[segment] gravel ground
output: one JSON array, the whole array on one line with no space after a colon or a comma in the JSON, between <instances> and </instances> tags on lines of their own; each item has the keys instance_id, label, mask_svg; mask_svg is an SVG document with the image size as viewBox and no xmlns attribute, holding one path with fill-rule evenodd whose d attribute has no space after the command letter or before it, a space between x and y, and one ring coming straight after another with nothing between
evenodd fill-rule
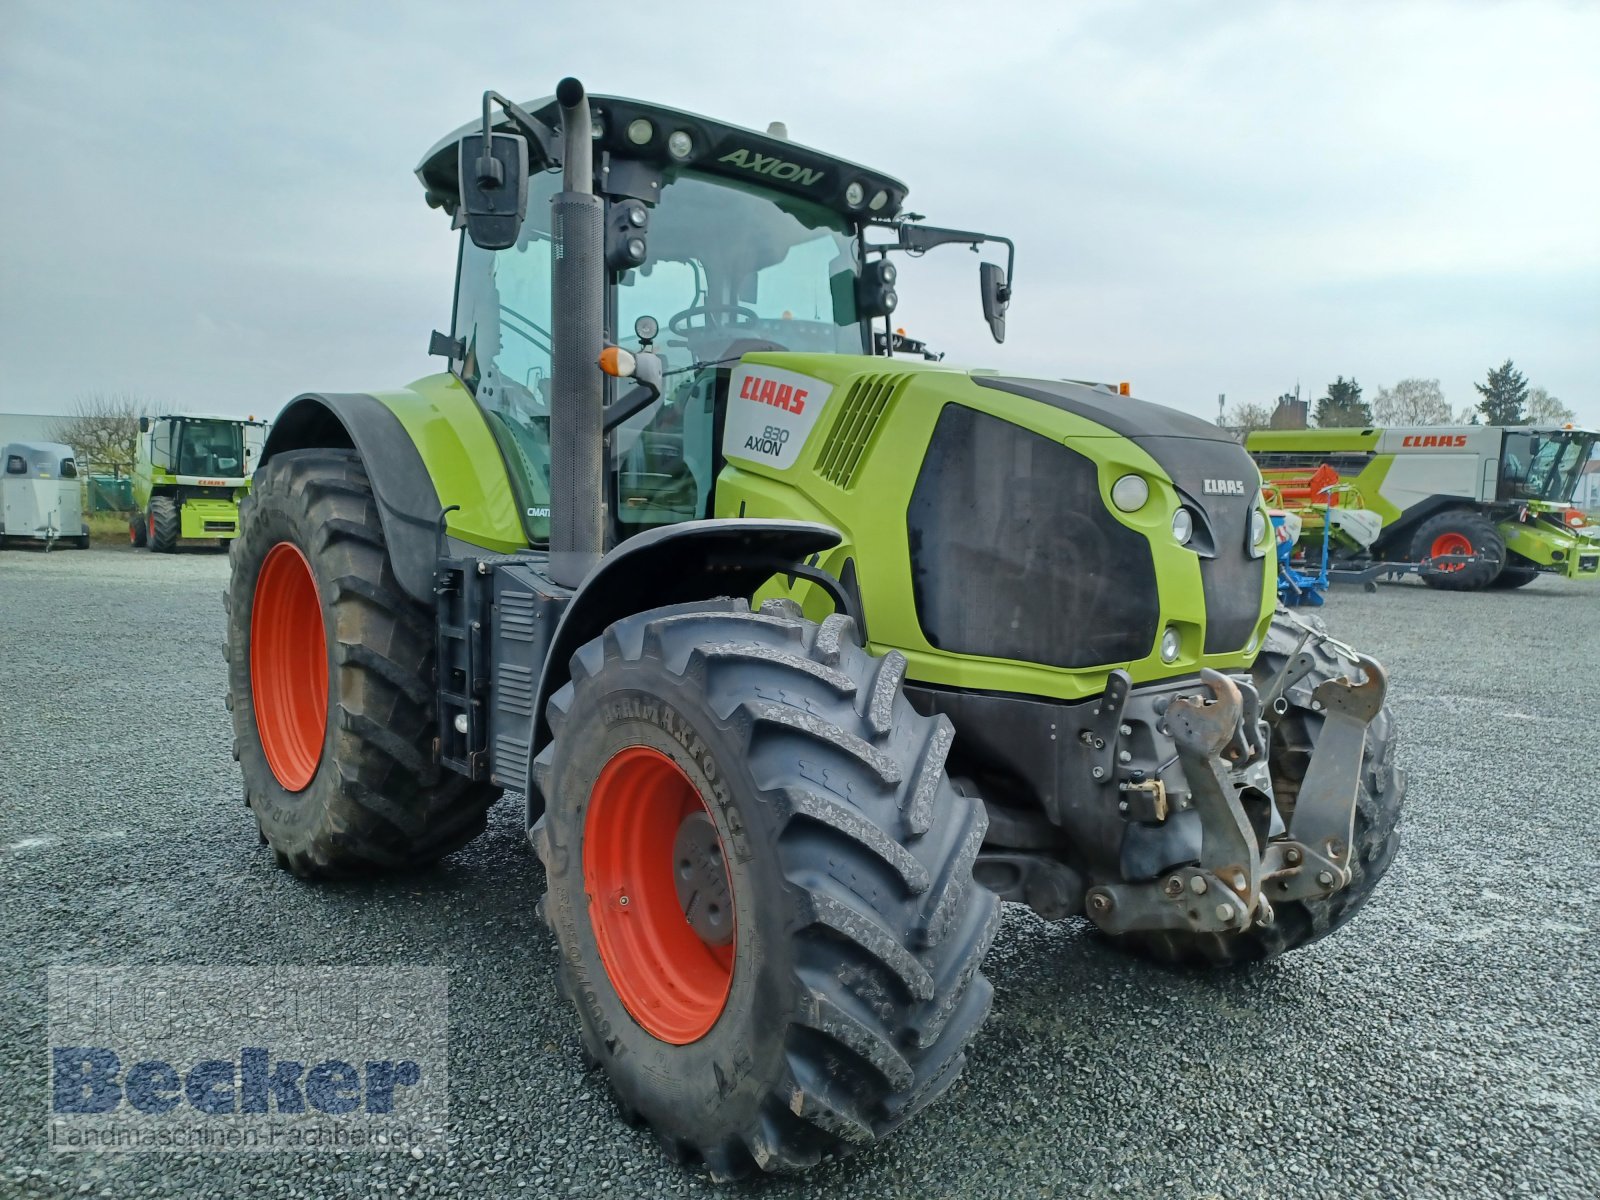
<instances>
[{"instance_id":1,"label":"gravel ground","mask_svg":"<svg viewBox=\"0 0 1600 1200\"><path fill-rule=\"evenodd\" d=\"M1411 782L1402 854L1368 910L1340 935L1264 968L1230 974L1171 973L1127 961L1097 944L1079 923L1051 926L1012 908L989 965L996 1013L972 1049L969 1071L940 1104L873 1152L794 1178L727 1190L664 1162L647 1136L617 1121L600 1078L579 1068L575 1019L553 993L553 946L532 913L543 873L521 840L516 805L499 805L487 835L424 877L370 885L305 886L274 867L241 804L224 705L220 602L225 557L100 550L0 556L0 1195L385 1195L646 1196L748 1191L767 1196L1594 1196L1600 1193L1600 916L1600 838L1593 820L1600 741L1600 598L1593 589L1548 579L1515 593L1435 594L1411 583L1337 595L1324 612L1333 631L1387 664ZM45 1145L45 968L52 964L425 964L450 970L450 1146L444 1153L342 1157L53 1154Z\"/></svg>"}]
</instances>

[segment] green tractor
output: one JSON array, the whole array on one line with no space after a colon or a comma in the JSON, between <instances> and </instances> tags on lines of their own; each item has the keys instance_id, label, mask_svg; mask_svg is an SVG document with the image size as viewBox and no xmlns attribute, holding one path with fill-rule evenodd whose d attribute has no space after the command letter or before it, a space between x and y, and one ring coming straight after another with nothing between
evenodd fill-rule
<instances>
[{"instance_id":1,"label":"green tractor","mask_svg":"<svg viewBox=\"0 0 1600 1200\"><path fill-rule=\"evenodd\" d=\"M140 418L131 486L135 509L129 519L130 544L163 553L175 552L181 540L201 539L226 544L239 533L239 502L250 486L250 478L262 452L268 423L249 418L196 414L173 414Z\"/></svg>"},{"instance_id":2,"label":"green tractor","mask_svg":"<svg viewBox=\"0 0 1600 1200\"><path fill-rule=\"evenodd\" d=\"M1006 246L1007 265L980 264L983 313L1000 341L1015 268L1005 239L922 224L895 178L764 133L624 97L592 97L568 78L551 99L523 107L487 93L481 120L439 141L417 169L428 198L462 231L452 331L432 338L449 369L394 392L301 395L275 419L233 549L228 603L230 702L247 803L280 865L309 878L423 867L473 839L502 790L525 796L527 833L547 873L539 910L559 946L558 982L625 1118L647 1123L669 1156L705 1164L716 1178L799 1167L882 1139L950 1087L991 1004L982 966L1006 898L1054 919L1087 917L1112 944L1167 963L1249 963L1305 945L1341 926L1366 900L1394 856L1402 795L1380 665L1275 609L1272 537L1256 470L1243 448L1209 423L1100 388L894 358L895 255L949 244Z\"/></svg>"}]
</instances>

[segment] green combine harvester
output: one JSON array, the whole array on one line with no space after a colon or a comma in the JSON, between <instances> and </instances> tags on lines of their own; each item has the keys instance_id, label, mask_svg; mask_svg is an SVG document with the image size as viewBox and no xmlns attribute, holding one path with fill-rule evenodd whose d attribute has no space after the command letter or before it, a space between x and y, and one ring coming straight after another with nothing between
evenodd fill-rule
<instances>
[{"instance_id":1,"label":"green combine harvester","mask_svg":"<svg viewBox=\"0 0 1600 1200\"><path fill-rule=\"evenodd\" d=\"M228 694L246 804L278 863L306 879L419 869L473 840L502 791L518 792L548 890L530 898L557 943L554 983L570 1001L586 1059L604 1071L625 1120L647 1124L668 1154L726 1176L802 1168L887 1137L945 1091L961 1070L993 995L982 969L1006 897L1052 919L1087 919L1112 946L1169 963L1236 964L1272 958L1336 931L1367 901L1395 853L1403 792L1380 665L1275 609L1272 535L1256 469L1242 446L1208 423L1104 388L894 358L895 256L947 245L1002 245L1007 263L980 263L981 310L1001 341L1015 270L1006 239L922 223L896 178L766 133L622 96L592 96L568 78L551 98L522 107L486 93L481 120L444 137L417 168L426 196L461 234L451 330L432 337L446 369L395 391L302 394L275 419L230 552Z\"/></svg>"},{"instance_id":2,"label":"green combine harvester","mask_svg":"<svg viewBox=\"0 0 1600 1200\"><path fill-rule=\"evenodd\" d=\"M182 540L204 539L227 545L239 532L239 502L246 493L265 439L267 422L222 415L184 414L140 418L132 483L133 511L129 519L130 543L157 552L173 552Z\"/></svg>"},{"instance_id":3,"label":"green combine harvester","mask_svg":"<svg viewBox=\"0 0 1600 1200\"><path fill-rule=\"evenodd\" d=\"M1251 431L1245 444L1261 470L1270 503L1294 515L1299 547L1314 559L1327 539L1334 565L1352 576L1380 574L1384 568L1414 569L1429 586L1450 590L1522 587L1542 575L1600 580L1600 534L1572 504L1582 470L1600 441L1600 433L1572 427L1468 426Z\"/></svg>"}]
</instances>

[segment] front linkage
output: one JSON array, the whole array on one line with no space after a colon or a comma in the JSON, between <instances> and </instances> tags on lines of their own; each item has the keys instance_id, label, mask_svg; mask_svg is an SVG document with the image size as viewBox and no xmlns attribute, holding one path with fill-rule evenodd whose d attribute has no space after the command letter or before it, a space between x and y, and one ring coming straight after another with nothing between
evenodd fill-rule
<instances>
[{"instance_id":1,"label":"front linkage","mask_svg":"<svg viewBox=\"0 0 1600 1200\"><path fill-rule=\"evenodd\" d=\"M1274 922L1273 900L1320 900L1340 891L1351 883L1352 840L1367 728L1382 710L1387 686L1382 667L1369 657L1352 654L1364 678L1357 684L1347 676L1323 681L1313 689L1311 708L1324 719L1317 746L1297 793L1285 838L1275 799L1264 831L1242 803L1247 790L1262 788L1273 723L1289 709L1284 692L1316 666L1306 646L1313 634L1308 631L1298 650L1268 683L1264 698L1251 682L1208 669L1202 672L1203 693L1178 695L1165 703L1159 732L1172 738L1201 828L1198 865L1184 866L1143 882L1099 884L1086 893L1086 913L1106 933L1116 935L1138 931L1173 930L1200 933L1235 933ZM1113 680L1105 702L1114 708L1119 700L1118 681Z\"/></svg>"}]
</instances>

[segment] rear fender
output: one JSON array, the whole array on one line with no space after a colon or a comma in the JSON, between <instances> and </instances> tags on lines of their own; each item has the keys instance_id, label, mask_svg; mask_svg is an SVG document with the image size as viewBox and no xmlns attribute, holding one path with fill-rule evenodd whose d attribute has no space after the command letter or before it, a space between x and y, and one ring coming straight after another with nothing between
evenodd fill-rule
<instances>
[{"instance_id":1,"label":"rear fender","mask_svg":"<svg viewBox=\"0 0 1600 1200\"><path fill-rule=\"evenodd\" d=\"M382 393L312 393L295 398L275 419L259 460L262 465L279 452L312 448L354 448L360 456L374 491L393 569L404 591L431 608L441 517L446 504L453 506L444 532L469 546L498 553L513 552L527 545L505 465L478 406L460 382L447 375L426 378L401 391Z\"/></svg>"}]
</instances>

